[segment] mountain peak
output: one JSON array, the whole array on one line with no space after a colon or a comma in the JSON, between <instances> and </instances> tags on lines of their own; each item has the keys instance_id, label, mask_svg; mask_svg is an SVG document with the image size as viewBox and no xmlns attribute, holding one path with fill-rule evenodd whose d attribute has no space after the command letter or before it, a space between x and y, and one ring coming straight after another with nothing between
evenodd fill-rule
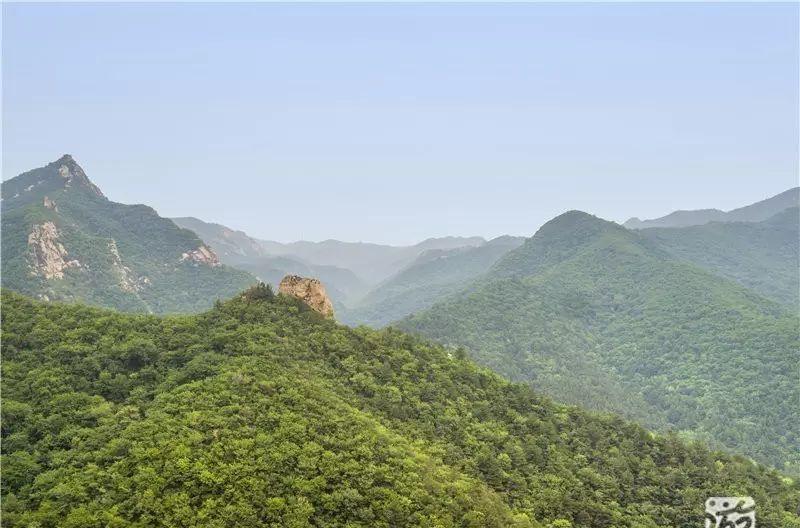
<instances>
[{"instance_id":1,"label":"mountain peak","mask_svg":"<svg viewBox=\"0 0 800 528\"><path fill-rule=\"evenodd\" d=\"M97 196L105 198L102 192L88 177L81 166L78 164L70 154L65 154L57 160L49 164L46 168L55 168L58 174L64 181L64 187L71 187L73 184L85 188Z\"/></svg>"},{"instance_id":2,"label":"mountain peak","mask_svg":"<svg viewBox=\"0 0 800 528\"><path fill-rule=\"evenodd\" d=\"M545 268L568 258L594 242L594 240L610 234L609 240L617 240L621 237L628 238L632 236L626 229L619 225L579 210L570 210L552 219L540 227L538 231L521 246L510 252L496 264L491 273L496 277L519 276L526 276L534 274Z\"/></svg>"},{"instance_id":3,"label":"mountain peak","mask_svg":"<svg viewBox=\"0 0 800 528\"><path fill-rule=\"evenodd\" d=\"M616 230L623 229L619 225L582 211L578 210L570 210L552 219L544 224L535 234L533 238L541 238L560 234L571 231L576 232L582 232L587 235L609 230Z\"/></svg>"}]
</instances>

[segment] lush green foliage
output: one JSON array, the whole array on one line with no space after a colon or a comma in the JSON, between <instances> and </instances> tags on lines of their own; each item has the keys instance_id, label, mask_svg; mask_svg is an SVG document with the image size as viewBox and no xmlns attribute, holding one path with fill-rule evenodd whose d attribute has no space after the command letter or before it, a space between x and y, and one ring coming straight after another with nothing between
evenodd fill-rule
<instances>
[{"instance_id":1,"label":"lush green foliage","mask_svg":"<svg viewBox=\"0 0 800 528\"><path fill-rule=\"evenodd\" d=\"M795 474L800 472L800 434L797 416L800 387L797 382L800 347L796 314L734 283L677 260L635 232L580 212L570 212L544 225L534 237L500 261L485 280L399 325L449 344L467 346L473 358L514 380L524 381L562 401L618 413L660 430L677 429L684 437L697 437L751 456Z\"/></svg>"},{"instance_id":2,"label":"lush green foliage","mask_svg":"<svg viewBox=\"0 0 800 528\"><path fill-rule=\"evenodd\" d=\"M153 209L143 205L125 205L112 202L102 196L71 158L66 157L42 168L31 171L3 183L2 238L2 285L30 296L54 300L77 301L124 310L161 313L198 311L209 308L214 299L230 297L254 282L254 277L244 272L223 266L216 267L180 259L183 253L195 250L204 243L193 232L179 228L170 220L159 217ZM58 229L58 241L68 253L67 259L80 261L80 267L65 269L63 278L47 278L31 273L31 253L27 240L32 227L51 221ZM58 173L61 166L67 166L73 175L69 182ZM43 202L45 195L55 203L55 209L45 207Z\"/></svg>"},{"instance_id":3,"label":"lush green foliage","mask_svg":"<svg viewBox=\"0 0 800 528\"><path fill-rule=\"evenodd\" d=\"M800 519L792 511L800 497L800 489L769 469L666 436L656 436L620 419L555 405L533 393L526 385L509 383L455 355L394 330L353 330L321 318L297 302L260 287L199 316L168 317L122 314L73 305L41 304L7 292L3 296L3 518L6 526L76 527L127 526L404 526L693 527L702 522L703 501L709 495L751 494L759 505L760 527L773 528L800 527Z\"/></svg>"},{"instance_id":4,"label":"lush green foliage","mask_svg":"<svg viewBox=\"0 0 800 528\"><path fill-rule=\"evenodd\" d=\"M675 256L738 282L769 298L796 308L800 303L800 212L794 206L765 221L756 223L739 222L721 223L716 222L698 226L679 228L654 228L641 230L641 234Z\"/></svg>"},{"instance_id":5,"label":"lush green foliage","mask_svg":"<svg viewBox=\"0 0 800 528\"><path fill-rule=\"evenodd\" d=\"M524 239L517 237L503 236L476 247L466 247L447 250L432 250L424 253L408 266L375 288L353 308L341 313L339 318L347 323L362 324L379 327L431 306L438 300L463 288L471 280L484 273L502 256L523 243Z\"/></svg>"}]
</instances>

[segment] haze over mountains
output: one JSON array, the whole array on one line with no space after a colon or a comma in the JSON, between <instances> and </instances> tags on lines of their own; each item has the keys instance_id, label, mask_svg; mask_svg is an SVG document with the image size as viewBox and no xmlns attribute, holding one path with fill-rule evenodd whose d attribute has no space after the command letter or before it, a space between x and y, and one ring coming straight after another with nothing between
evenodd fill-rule
<instances>
[{"instance_id":1,"label":"haze over mountains","mask_svg":"<svg viewBox=\"0 0 800 528\"><path fill-rule=\"evenodd\" d=\"M431 238L412 246L393 246L379 244L330 240L319 242L301 241L287 244L260 240L218 224L208 223L196 218L173 218L177 225L195 231L219 254L222 262L251 272L264 281L276 285L285 274L311 275L321 279L329 289L333 299L342 310L358 301L370 288L386 278L392 276L426 252L476 247L483 245L485 240L479 237L455 237Z\"/></svg>"},{"instance_id":2,"label":"haze over mountains","mask_svg":"<svg viewBox=\"0 0 800 528\"><path fill-rule=\"evenodd\" d=\"M469 282L483 274L501 257L524 242L525 238L519 237L502 236L478 246L464 247L446 250L429 250L422 253L418 258L394 275L376 286L350 310L343 313L341 319L346 322L380 327L413 313L426 308L448 295L457 291Z\"/></svg>"},{"instance_id":3,"label":"haze over mountains","mask_svg":"<svg viewBox=\"0 0 800 528\"><path fill-rule=\"evenodd\" d=\"M763 221L786 209L797 206L800 199L800 187L795 187L767 199L726 212L716 209L711 209L676 211L660 218L642 221L637 218L631 218L622 225L632 229L641 229L655 227L684 227L696 225L701 225L711 222L756 222Z\"/></svg>"},{"instance_id":4,"label":"haze over mountains","mask_svg":"<svg viewBox=\"0 0 800 528\"><path fill-rule=\"evenodd\" d=\"M197 312L211 307L215 300L230 298L258 280L276 285L286 273L320 278L334 302L337 320L350 325L397 326L455 347L463 346L470 357L511 379L526 383L560 401L602 411L613 412L659 430L671 430L749 456L793 474L800 474L800 437L793 405L800 397L793 375L800 360L797 316L800 260L797 188L725 214L722 219L684 227L653 227L631 230L575 210L547 222L532 238L500 237L495 239L444 237L405 247L335 241L280 243L255 239L242 232L194 218L164 219L147 206L109 202L70 156L2 183L3 287L38 299L80 302L135 312ZM679 212L665 217L686 224L688 216Z\"/></svg>"}]
</instances>

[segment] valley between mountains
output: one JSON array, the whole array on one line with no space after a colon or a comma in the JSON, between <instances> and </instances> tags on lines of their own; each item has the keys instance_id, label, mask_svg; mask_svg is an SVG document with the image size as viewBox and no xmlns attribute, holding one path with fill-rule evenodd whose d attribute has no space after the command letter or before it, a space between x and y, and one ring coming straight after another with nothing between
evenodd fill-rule
<instances>
[{"instance_id":1,"label":"valley between mountains","mask_svg":"<svg viewBox=\"0 0 800 528\"><path fill-rule=\"evenodd\" d=\"M566 211L526 236L432 238L406 247L338 241L278 243L194 217L164 218L147 205L126 205L110 201L70 155L2 183L2 512L7 526L416 526L623 527L700 526L707 496L754 496L761 527L800 528L800 382L800 192L797 188L731 211L680 211L655 220L632 219L621 225L580 211Z\"/></svg>"}]
</instances>

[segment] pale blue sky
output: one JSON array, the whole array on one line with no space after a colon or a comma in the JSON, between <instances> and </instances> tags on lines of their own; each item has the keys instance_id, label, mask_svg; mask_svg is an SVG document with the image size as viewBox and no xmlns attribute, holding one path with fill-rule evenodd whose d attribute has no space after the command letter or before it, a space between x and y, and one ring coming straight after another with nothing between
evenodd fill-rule
<instances>
[{"instance_id":1,"label":"pale blue sky","mask_svg":"<svg viewBox=\"0 0 800 528\"><path fill-rule=\"evenodd\" d=\"M456 5L191 5L3 5L3 179L71 153L112 200L153 205L164 216L195 216L241 229L257 237L281 240L334 238L403 244L440 235L530 235L544 222L567 209L581 209L612 220L659 216L679 208L734 208L798 185L798 6L724 4Z\"/></svg>"}]
</instances>

